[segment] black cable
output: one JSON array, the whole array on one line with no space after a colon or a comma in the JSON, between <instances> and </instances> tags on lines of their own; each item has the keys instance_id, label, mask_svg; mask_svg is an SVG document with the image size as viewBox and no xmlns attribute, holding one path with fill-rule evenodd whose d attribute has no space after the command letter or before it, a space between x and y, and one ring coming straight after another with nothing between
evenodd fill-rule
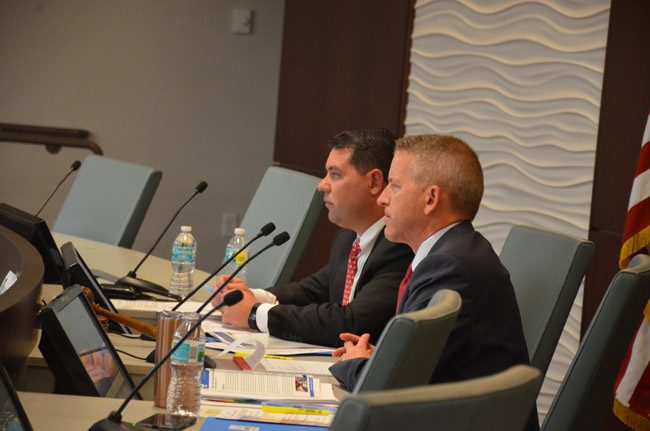
<instances>
[{"instance_id":1,"label":"black cable","mask_svg":"<svg viewBox=\"0 0 650 431\"><path fill-rule=\"evenodd\" d=\"M131 357L137 359L141 360L146 361L146 358L144 357L140 357L127 352L119 349L115 349L115 351L126 355Z\"/></svg>"}]
</instances>

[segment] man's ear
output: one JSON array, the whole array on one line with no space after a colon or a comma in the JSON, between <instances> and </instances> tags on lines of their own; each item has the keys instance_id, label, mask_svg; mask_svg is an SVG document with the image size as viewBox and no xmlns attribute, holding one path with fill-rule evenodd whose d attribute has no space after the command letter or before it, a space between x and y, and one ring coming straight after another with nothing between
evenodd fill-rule
<instances>
[{"instance_id":1,"label":"man's ear","mask_svg":"<svg viewBox=\"0 0 650 431\"><path fill-rule=\"evenodd\" d=\"M433 185L425 188L425 197L424 214L429 215L435 211L439 207L441 203L442 193L442 189L437 185Z\"/></svg>"},{"instance_id":2,"label":"man's ear","mask_svg":"<svg viewBox=\"0 0 650 431\"><path fill-rule=\"evenodd\" d=\"M370 181L370 190L371 194L375 196L379 196L385 187L386 184L384 176L381 170L377 168L371 170L366 174Z\"/></svg>"}]
</instances>

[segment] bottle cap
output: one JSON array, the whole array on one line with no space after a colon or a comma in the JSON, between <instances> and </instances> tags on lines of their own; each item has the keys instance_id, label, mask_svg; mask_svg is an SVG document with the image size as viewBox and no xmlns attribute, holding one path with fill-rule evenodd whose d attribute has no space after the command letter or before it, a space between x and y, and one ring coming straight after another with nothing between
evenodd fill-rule
<instances>
[{"instance_id":1,"label":"bottle cap","mask_svg":"<svg viewBox=\"0 0 650 431\"><path fill-rule=\"evenodd\" d=\"M190 226L181 226L181 232L192 232L192 227Z\"/></svg>"},{"instance_id":2,"label":"bottle cap","mask_svg":"<svg viewBox=\"0 0 650 431\"><path fill-rule=\"evenodd\" d=\"M237 235L245 235L246 231L245 228L238 227L234 229L234 234Z\"/></svg>"}]
</instances>

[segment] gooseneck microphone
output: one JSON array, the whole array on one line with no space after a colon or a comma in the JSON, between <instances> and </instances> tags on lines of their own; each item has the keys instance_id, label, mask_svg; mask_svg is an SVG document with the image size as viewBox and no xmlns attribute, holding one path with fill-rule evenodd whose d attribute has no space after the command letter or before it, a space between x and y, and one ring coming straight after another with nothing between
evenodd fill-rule
<instances>
[{"instance_id":1,"label":"gooseneck microphone","mask_svg":"<svg viewBox=\"0 0 650 431\"><path fill-rule=\"evenodd\" d=\"M40 208L35 214L35 216L39 216L39 215L54 195L59 188L72 173L80 168L81 164L80 160L75 160L72 164L70 170L57 185L45 201Z\"/></svg>"},{"instance_id":2,"label":"gooseneck microphone","mask_svg":"<svg viewBox=\"0 0 650 431\"><path fill-rule=\"evenodd\" d=\"M151 370L147 375L146 374L125 399L118 409L111 412L108 417L95 423L89 430L90 431L134 430L133 425L122 422L122 413L128 404L139 391L150 379L157 371L183 344L203 322L206 319L216 311L224 306L231 306L237 304L244 297L241 291L237 290L227 294L224 298L222 302L200 318L195 324L191 326L187 332L181 339L174 343L174 345Z\"/></svg>"},{"instance_id":3,"label":"gooseneck microphone","mask_svg":"<svg viewBox=\"0 0 650 431\"><path fill-rule=\"evenodd\" d=\"M290 235L285 231L273 237L273 241L253 255L243 264L236 269L210 296L195 312L199 313L214 299L233 278L251 261L271 247L282 245L290 239Z\"/></svg>"},{"instance_id":4,"label":"gooseneck microphone","mask_svg":"<svg viewBox=\"0 0 650 431\"><path fill-rule=\"evenodd\" d=\"M192 291L175 306L171 310L176 311L179 307L192 297L198 290L208 282L224 268L230 263L242 252L249 246L258 239L264 236L268 236L277 227L271 222L263 226L255 237L254 237L242 246L238 251L225 261L213 272L201 282L196 285Z\"/></svg>"},{"instance_id":5,"label":"gooseneck microphone","mask_svg":"<svg viewBox=\"0 0 650 431\"><path fill-rule=\"evenodd\" d=\"M119 279L115 282L115 285L132 287L141 291L150 292L175 299L180 301L182 299L179 296L170 294L167 289L155 283L137 278L137 272L138 270L144 262L151 254L171 225L184 207L198 194L202 193L208 186L207 182L202 181L196 185L194 193L188 198L176 212L148 251L137 265L126 276Z\"/></svg>"}]
</instances>

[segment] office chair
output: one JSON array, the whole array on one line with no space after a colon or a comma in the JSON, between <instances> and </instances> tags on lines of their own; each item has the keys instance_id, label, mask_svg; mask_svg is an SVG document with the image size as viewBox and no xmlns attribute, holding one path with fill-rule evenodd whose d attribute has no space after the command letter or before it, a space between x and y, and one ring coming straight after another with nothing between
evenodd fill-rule
<instances>
[{"instance_id":1,"label":"office chair","mask_svg":"<svg viewBox=\"0 0 650 431\"><path fill-rule=\"evenodd\" d=\"M149 167L116 160L101 156L91 155L86 157L79 171L53 226L54 231L130 248L133 244L142 222L162 177L162 173Z\"/></svg>"},{"instance_id":2,"label":"office chair","mask_svg":"<svg viewBox=\"0 0 650 431\"><path fill-rule=\"evenodd\" d=\"M348 397L343 400L329 429L331 431L362 431L425 430L436 429L448 431L484 430L521 431L530 415L540 384L541 376L538 370L530 366L518 365L495 375L457 382L383 391L366 392Z\"/></svg>"},{"instance_id":3,"label":"office chair","mask_svg":"<svg viewBox=\"0 0 650 431\"><path fill-rule=\"evenodd\" d=\"M650 256L638 255L630 263L628 268L620 271L615 275L588 328L566 375L552 403L541 430L556 431L599 429L602 414L612 408L613 396L612 391L615 379L628 347L650 296Z\"/></svg>"},{"instance_id":4,"label":"office chair","mask_svg":"<svg viewBox=\"0 0 650 431\"><path fill-rule=\"evenodd\" d=\"M546 373L574 300L591 258L595 246L592 242L556 233L524 226L514 226L507 237L499 258L510 274L520 312L531 365L539 369L543 375Z\"/></svg>"},{"instance_id":5,"label":"office chair","mask_svg":"<svg viewBox=\"0 0 650 431\"><path fill-rule=\"evenodd\" d=\"M455 291L445 289L436 292L425 309L399 315L392 318L382 332L373 354L365 366L353 391L354 395L363 392L411 387L428 384L430 380L444 346L453 327L461 307L461 296Z\"/></svg>"},{"instance_id":6,"label":"office chair","mask_svg":"<svg viewBox=\"0 0 650 431\"><path fill-rule=\"evenodd\" d=\"M313 176L279 167L268 168L257 189L242 220L241 227L246 228L246 237L250 238L258 232L261 226L269 222L276 223L276 233L287 231L291 238L284 246L272 248L257 258L256 263L247 268L247 283L253 287L265 288L290 281L300 260L323 207L322 194L315 189L320 180ZM260 241L249 248L251 255L267 243Z\"/></svg>"}]
</instances>

